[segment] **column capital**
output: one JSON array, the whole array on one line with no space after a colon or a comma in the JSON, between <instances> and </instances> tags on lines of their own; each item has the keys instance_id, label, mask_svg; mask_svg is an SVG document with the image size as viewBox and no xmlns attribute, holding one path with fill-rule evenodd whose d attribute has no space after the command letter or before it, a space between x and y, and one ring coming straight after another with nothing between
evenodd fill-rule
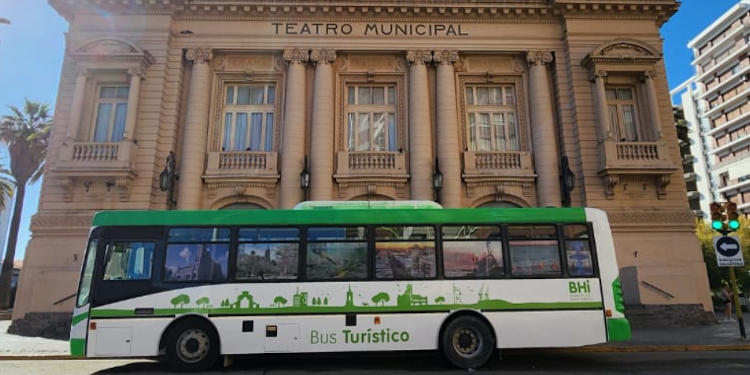
<instances>
[{"instance_id":1,"label":"column capital","mask_svg":"<svg viewBox=\"0 0 750 375\"><path fill-rule=\"evenodd\" d=\"M283 59L289 64L294 64L298 63L302 64L309 61L309 53L307 49L295 48L291 48L283 50Z\"/></svg>"},{"instance_id":2,"label":"column capital","mask_svg":"<svg viewBox=\"0 0 750 375\"><path fill-rule=\"evenodd\" d=\"M604 79L608 76L608 72L604 70L594 70L589 72L589 79L592 83L593 82L597 79Z\"/></svg>"},{"instance_id":3,"label":"column capital","mask_svg":"<svg viewBox=\"0 0 750 375\"><path fill-rule=\"evenodd\" d=\"M204 62L204 63L210 61L213 57L213 53L211 48L205 46L203 47L199 47L192 49L188 49L185 56L188 61L195 63Z\"/></svg>"},{"instance_id":4,"label":"column capital","mask_svg":"<svg viewBox=\"0 0 750 375\"><path fill-rule=\"evenodd\" d=\"M310 52L310 61L327 64L333 63L337 58L335 50L331 49L312 49Z\"/></svg>"},{"instance_id":5,"label":"column capital","mask_svg":"<svg viewBox=\"0 0 750 375\"><path fill-rule=\"evenodd\" d=\"M545 65L550 63L553 61L553 57L551 53L546 51L527 51L527 62L531 65Z\"/></svg>"},{"instance_id":6,"label":"column capital","mask_svg":"<svg viewBox=\"0 0 750 375\"><path fill-rule=\"evenodd\" d=\"M655 73L655 72L650 70L646 70L646 71L641 72L638 77L640 82L645 82L649 80L653 80Z\"/></svg>"},{"instance_id":7,"label":"column capital","mask_svg":"<svg viewBox=\"0 0 750 375\"><path fill-rule=\"evenodd\" d=\"M434 52L433 59L434 62L439 64L448 65L452 64L457 61L459 56L457 50L439 50Z\"/></svg>"},{"instance_id":8,"label":"column capital","mask_svg":"<svg viewBox=\"0 0 750 375\"><path fill-rule=\"evenodd\" d=\"M77 66L75 69L76 75L79 76L90 77L92 73L90 68L86 66Z\"/></svg>"},{"instance_id":9,"label":"column capital","mask_svg":"<svg viewBox=\"0 0 750 375\"><path fill-rule=\"evenodd\" d=\"M433 58L431 51L427 50L409 50L406 54L406 59L413 65L421 65L432 62Z\"/></svg>"},{"instance_id":10,"label":"column capital","mask_svg":"<svg viewBox=\"0 0 750 375\"><path fill-rule=\"evenodd\" d=\"M129 68L127 72L131 77L137 76L141 78L145 75L145 69L141 66L142 67L137 67Z\"/></svg>"}]
</instances>

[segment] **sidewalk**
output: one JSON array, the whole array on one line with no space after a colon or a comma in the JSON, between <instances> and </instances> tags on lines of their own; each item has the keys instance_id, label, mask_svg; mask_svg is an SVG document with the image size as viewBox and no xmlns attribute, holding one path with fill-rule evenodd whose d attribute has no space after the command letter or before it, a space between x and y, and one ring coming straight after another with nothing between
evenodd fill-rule
<instances>
[{"instance_id":1,"label":"sidewalk","mask_svg":"<svg viewBox=\"0 0 750 375\"><path fill-rule=\"evenodd\" d=\"M0 358L11 356L15 357L22 356L65 356L69 355L69 345L68 341L57 340L35 337L28 337L8 334L7 330L11 322L10 320L0 320Z\"/></svg>"},{"instance_id":2,"label":"sidewalk","mask_svg":"<svg viewBox=\"0 0 750 375\"><path fill-rule=\"evenodd\" d=\"M628 341L573 348L547 349L540 349L544 351L606 352L633 351L697 351L720 350L750 350L750 341L740 339L737 321L721 321L720 323L706 326L636 329L632 330L632 339ZM58 359L69 355L69 345L67 341L30 337L19 336L6 333L11 321L0 321L0 359L19 359L28 357L51 358ZM746 323L746 329L750 335L750 329Z\"/></svg>"}]
</instances>

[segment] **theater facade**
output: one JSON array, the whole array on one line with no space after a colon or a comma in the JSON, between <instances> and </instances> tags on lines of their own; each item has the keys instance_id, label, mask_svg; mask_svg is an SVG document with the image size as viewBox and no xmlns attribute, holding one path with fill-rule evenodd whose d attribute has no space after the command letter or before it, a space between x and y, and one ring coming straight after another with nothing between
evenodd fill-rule
<instances>
[{"instance_id":1,"label":"theater facade","mask_svg":"<svg viewBox=\"0 0 750 375\"><path fill-rule=\"evenodd\" d=\"M53 7L70 22L55 114L55 120L39 211L32 221L32 233L13 318L18 329L38 324L57 325L71 310L84 248L93 213L100 210L287 209L304 200L439 200L445 207L490 207L585 206L605 209L611 221L627 304L652 312L682 315L711 310L707 277L688 204L665 73L660 28L680 5L670 0L389 1L49 0ZM160 176L166 169L179 175L172 189L160 190ZM301 172L309 173L309 186L301 186ZM438 172L444 177L441 186L432 181Z\"/></svg>"}]
</instances>

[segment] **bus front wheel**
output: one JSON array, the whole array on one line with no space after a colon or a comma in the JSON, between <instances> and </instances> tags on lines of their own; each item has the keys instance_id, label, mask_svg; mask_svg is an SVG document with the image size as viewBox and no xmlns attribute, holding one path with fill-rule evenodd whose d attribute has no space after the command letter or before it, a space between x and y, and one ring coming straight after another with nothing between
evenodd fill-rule
<instances>
[{"instance_id":1,"label":"bus front wheel","mask_svg":"<svg viewBox=\"0 0 750 375\"><path fill-rule=\"evenodd\" d=\"M495 342L490 328L484 321L472 316L460 316L450 322L444 331L442 338L442 348L445 356L451 364L459 368L470 369L481 367L490 359L495 347Z\"/></svg>"},{"instance_id":2,"label":"bus front wheel","mask_svg":"<svg viewBox=\"0 0 750 375\"><path fill-rule=\"evenodd\" d=\"M211 324L204 320L200 319L186 319L175 324L170 330L167 337L166 354L167 361L170 368L176 371L201 371L209 369L215 364L219 354L219 343L218 336Z\"/></svg>"}]
</instances>

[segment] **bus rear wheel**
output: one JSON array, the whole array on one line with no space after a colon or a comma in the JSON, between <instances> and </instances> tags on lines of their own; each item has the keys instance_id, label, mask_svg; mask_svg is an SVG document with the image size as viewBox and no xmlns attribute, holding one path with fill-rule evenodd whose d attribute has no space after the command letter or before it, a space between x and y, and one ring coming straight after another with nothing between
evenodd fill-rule
<instances>
[{"instance_id":1,"label":"bus rear wheel","mask_svg":"<svg viewBox=\"0 0 750 375\"><path fill-rule=\"evenodd\" d=\"M169 331L166 342L166 356L169 367L173 370L178 371L203 371L213 367L217 360L219 353L219 343L218 336L212 326L207 321L200 319L188 319L177 323Z\"/></svg>"},{"instance_id":2,"label":"bus rear wheel","mask_svg":"<svg viewBox=\"0 0 750 375\"><path fill-rule=\"evenodd\" d=\"M450 322L446 328L441 339L443 352L447 360L456 367L467 369L471 369L478 368L486 364L493 352L495 347L495 342L490 328L484 321L472 316L460 316Z\"/></svg>"}]
</instances>

